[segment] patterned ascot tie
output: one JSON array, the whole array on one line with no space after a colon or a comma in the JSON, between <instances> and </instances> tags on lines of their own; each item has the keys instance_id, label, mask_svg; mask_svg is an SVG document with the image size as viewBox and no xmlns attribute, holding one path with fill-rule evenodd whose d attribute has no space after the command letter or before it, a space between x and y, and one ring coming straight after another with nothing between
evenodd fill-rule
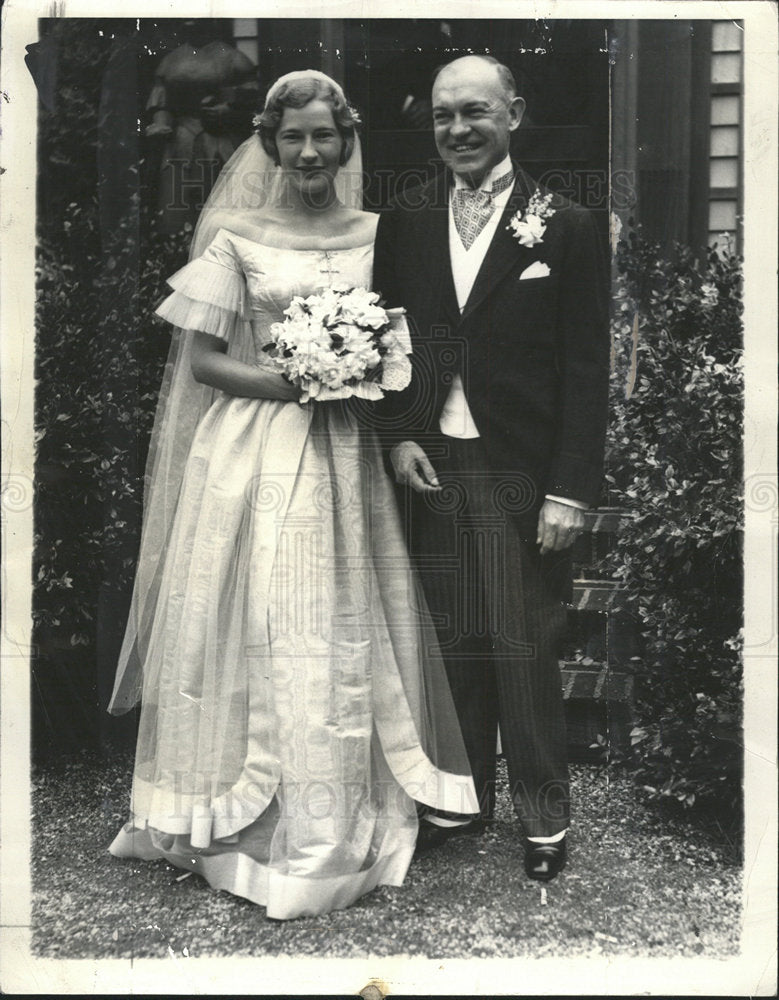
<instances>
[{"instance_id":1,"label":"patterned ascot tie","mask_svg":"<svg viewBox=\"0 0 779 1000\"><path fill-rule=\"evenodd\" d=\"M457 231L466 250L470 248L494 212L494 197L509 187L514 179L513 173L509 172L493 182L491 192L478 189L456 188L452 194L452 211Z\"/></svg>"}]
</instances>

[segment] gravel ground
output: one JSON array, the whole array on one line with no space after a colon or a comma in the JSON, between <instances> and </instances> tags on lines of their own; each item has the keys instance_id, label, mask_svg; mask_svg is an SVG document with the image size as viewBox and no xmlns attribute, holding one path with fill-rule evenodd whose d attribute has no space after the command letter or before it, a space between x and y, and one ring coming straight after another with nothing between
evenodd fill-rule
<instances>
[{"instance_id":1,"label":"gravel ground","mask_svg":"<svg viewBox=\"0 0 779 1000\"><path fill-rule=\"evenodd\" d=\"M33 949L37 955L62 958L273 955L351 958L398 955L438 958L596 955L722 957L737 953L740 918L741 870L728 847L683 821L663 819L639 801L639 794L627 776L584 765L571 769L575 824L571 831L569 868L545 890L523 876L521 838L502 782L495 826L481 836L461 836L412 864L403 887L377 889L346 911L283 923L266 919L262 908L224 892L214 892L196 875L186 876L163 861L149 863L112 859L106 848L126 817L131 760L128 756L105 762L84 755L37 768L34 775L33 885Z\"/></svg>"}]
</instances>

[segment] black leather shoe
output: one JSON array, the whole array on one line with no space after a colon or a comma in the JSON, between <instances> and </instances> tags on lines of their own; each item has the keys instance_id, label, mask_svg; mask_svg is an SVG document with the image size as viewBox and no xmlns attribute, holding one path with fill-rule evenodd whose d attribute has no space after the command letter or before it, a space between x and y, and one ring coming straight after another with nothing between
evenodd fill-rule
<instances>
[{"instance_id":1,"label":"black leather shoe","mask_svg":"<svg viewBox=\"0 0 779 1000\"><path fill-rule=\"evenodd\" d=\"M565 867L567 859L566 838L554 843L535 843L525 838L525 857L524 864L526 875L531 879L544 882L548 882L555 878Z\"/></svg>"},{"instance_id":2,"label":"black leather shoe","mask_svg":"<svg viewBox=\"0 0 779 1000\"><path fill-rule=\"evenodd\" d=\"M454 826L440 826L421 819L419 825L419 829L415 851L415 856L421 855L441 846L454 837L470 834L474 835L482 833L485 827L484 821L478 819Z\"/></svg>"}]
</instances>

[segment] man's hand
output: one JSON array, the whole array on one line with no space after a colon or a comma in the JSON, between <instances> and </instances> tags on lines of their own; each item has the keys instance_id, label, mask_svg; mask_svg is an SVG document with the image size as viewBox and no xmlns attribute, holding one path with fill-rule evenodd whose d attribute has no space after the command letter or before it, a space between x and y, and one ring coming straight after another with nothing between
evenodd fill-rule
<instances>
[{"instance_id":1,"label":"man's hand","mask_svg":"<svg viewBox=\"0 0 779 1000\"><path fill-rule=\"evenodd\" d=\"M585 522L584 510L574 506L552 500L546 499L539 513L537 542L543 555L553 551L560 551L570 546L584 526Z\"/></svg>"},{"instance_id":2,"label":"man's hand","mask_svg":"<svg viewBox=\"0 0 779 1000\"><path fill-rule=\"evenodd\" d=\"M396 481L401 484L410 486L418 492L423 492L441 489L434 469L422 448L413 441L405 441L395 446L390 453L390 457L395 473Z\"/></svg>"}]
</instances>

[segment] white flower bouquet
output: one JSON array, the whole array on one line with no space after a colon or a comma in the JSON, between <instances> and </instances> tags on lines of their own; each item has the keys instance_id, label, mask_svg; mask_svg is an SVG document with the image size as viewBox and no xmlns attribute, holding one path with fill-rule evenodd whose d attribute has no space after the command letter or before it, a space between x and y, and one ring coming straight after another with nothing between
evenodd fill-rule
<instances>
[{"instance_id":1,"label":"white flower bouquet","mask_svg":"<svg viewBox=\"0 0 779 1000\"><path fill-rule=\"evenodd\" d=\"M271 341L263 348L273 359L278 369L294 384L302 388L301 403L347 398L353 396L370 400L382 399L385 390L400 390L409 385L411 366L408 356L411 352L410 338L403 309L386 310L381 306L379 293L340 284L306 297L295 296L285 312L286 319L271 326Z\"/></svg>"}]
</instances>

